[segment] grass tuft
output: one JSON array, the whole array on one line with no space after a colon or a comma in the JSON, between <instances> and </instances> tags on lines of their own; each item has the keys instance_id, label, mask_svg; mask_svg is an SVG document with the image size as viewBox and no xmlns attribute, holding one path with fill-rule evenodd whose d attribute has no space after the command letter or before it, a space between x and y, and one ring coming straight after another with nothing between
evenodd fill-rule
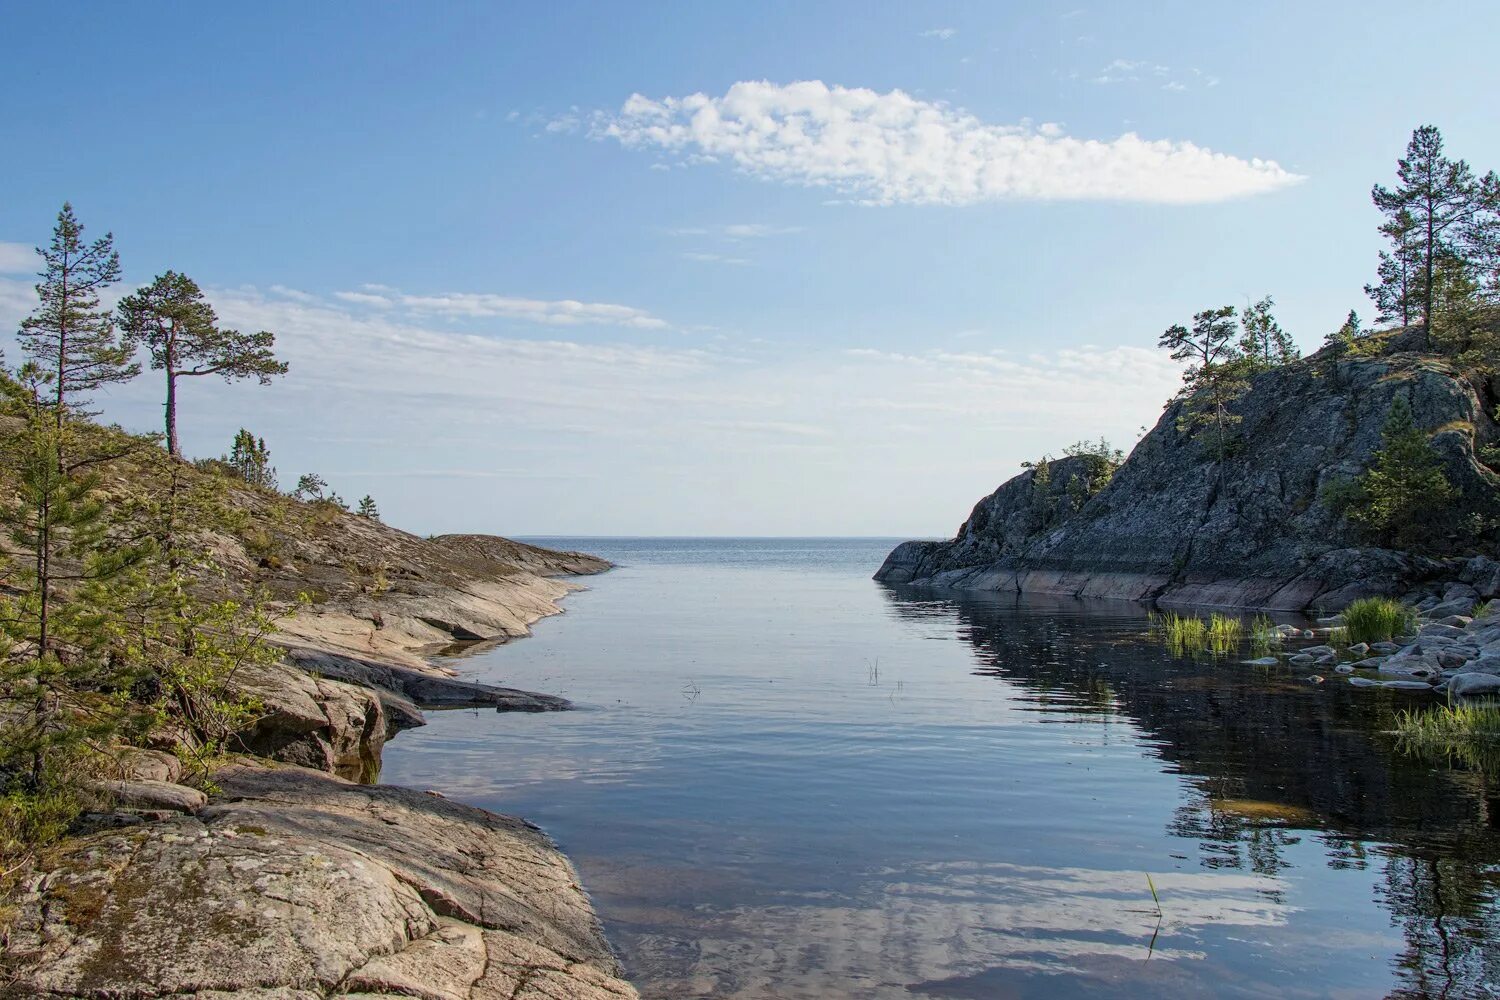
<instances>
[{"instance_id":1,"label":"grass tuft","mask_svg":"<svg viewBox=\"0 0 1500 1000\"><path fill-rule=\"evenodd\" d=\"M1398 714L1396 721L1396 731L1403 750L1425 756L1440 756L1461 761L1479 769L1493 771L1500 767L1500 703L1489 701L1452 704L1425 711L1409 711Z\"/></svg>"},{"instance_id":2,"label":"grass tuft","mask_svg":"<svg viewBox=\"0 0 1500 1000\"><path fill-rule=\"evenodd\" d=\"M1411 633L1416 625L1417 615L1414 609L1393 599L1373 597L1356 600L1344 610L1344 642L1351 643L1388 641L1399 635Z\"/></svg>"}]
</instances>

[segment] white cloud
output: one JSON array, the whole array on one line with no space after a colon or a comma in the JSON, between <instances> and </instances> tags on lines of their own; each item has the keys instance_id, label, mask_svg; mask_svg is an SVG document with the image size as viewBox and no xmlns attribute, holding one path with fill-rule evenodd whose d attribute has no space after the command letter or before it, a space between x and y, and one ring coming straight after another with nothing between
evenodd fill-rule
<instances>
[{"instance_id":1,"label":"white cloud","mask_svg":"<svg viewBox=\"0 0 1500 1000\"><path fill-rule=\"evenodd\" d=\"M1211 202L1274 191L1302 180L1272 161L1228 156L1185 141L1149 140L1130 132L1111 140L1082 140L1029 124L993 125L946 104L920 100L899 90L886 93L806 81L786 85L742 80L720 97L698 94L656 100L633 94L617 113L594 115L591 136L617 140L628 148L654 150L691 163L728 163L752 177L809 187L826 187L869 204L967 204L998 199L1115 200L1173 203Z\"/></svg>"},{"instance_id":2,"label":"white cloud","mask_svg":"<svg viewBox=\"0 0 1500 1000\"><path fill-rule=\"evenodd\" d=\"M695 251L683 252L682 257L686 259L703 262L710 262L741 266L750 264L749 259L727 256L711 252Z\"/></svg>"},{"instance_id":3,"label":"white cloud","mask_svg":"<svg viewBox=\"0 0 1500 1000\"><path fill-rule=\"evenodd\" d=\"M36 272L39 265L39 259L33 247L26 244L0 241L0 273L11 274L27 274Z\"/></svg>"},{"instance_id":4,"label":"white cloud","mask_svg":"<svg viewBox=\"0 0 1500 1000\"><path fill-rule=\"evenodd\" d=\"M385 285L365 284L357 291L337 291L333 296L340 301L359 306L454 318L505 318L550 325L570 326L587 324L645 329L667 329L669 324L644 310L624 305L566 300L537 300L486 293L449 293L422 295L408 294Z\"/></svg>"},{"instance_id":5,"label":"white cloud","mask_svg":"<svg viewBox=\"0 0 1500 1000\"><path fill-rule=\"evenodd\" d=\"M949 27L942 27L925 30L919 33L919 37L928 38L933 38L945 41L952 39L957 33L956 29Z\"/></svg>"},{"instance_id":6,"label":"white cloud","mask_svg":"<svg viewBox=\"0 0 1500 1000\"><path fill-rule=\"evenodd\" d=\"M756 238L794 234L804 231L803 227L797 226L777 226L761 224L736 224L723 227L726 236L737 239Z\"/></svg>"}]
</instances>

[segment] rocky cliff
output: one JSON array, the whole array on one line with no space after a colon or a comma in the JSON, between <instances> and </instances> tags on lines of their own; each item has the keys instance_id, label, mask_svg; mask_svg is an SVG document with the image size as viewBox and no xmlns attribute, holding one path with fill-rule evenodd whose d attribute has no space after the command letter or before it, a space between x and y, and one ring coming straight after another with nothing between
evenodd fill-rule
<instances>
[{"instance_id":1,"label":"rocky cliff","mask_svg":"<svg viewBox=\"0 0 1500 1000\"><path fill-rule=\"evenodd\" d=\"M1420 330L1389 336L1375 356L1352 356L1330 350L1257 375L1234 406L1238 444L1224 460L1200 438L1179 428L1183 402L1174 400L1105 486L1078 504L1057 495L1057 484L1075 474L1077 458L1052 462L1046 494L1040 496L1035 469L1026 471L982 501L950 542L906 542L893 551L875 577L886 582L1138 600L1174 605L1204 604L1293 610L1338 606L1369 593L1419 597L1451 587L1467 588L1482 598L1500 595L1500 564L1487 557L1494 544L1471 526L1500 515L1500 476L1479 458L1499 438L1494 382L1470 379L1426 347ZM1328 487L1355 477L1368 467L1381 442L1382 427L1396 397L1404 398L1443 459L1446 473L1462 494L1441 555L1400 552L1371 545L1332 503Z\"/></svg>"}]
</instances>

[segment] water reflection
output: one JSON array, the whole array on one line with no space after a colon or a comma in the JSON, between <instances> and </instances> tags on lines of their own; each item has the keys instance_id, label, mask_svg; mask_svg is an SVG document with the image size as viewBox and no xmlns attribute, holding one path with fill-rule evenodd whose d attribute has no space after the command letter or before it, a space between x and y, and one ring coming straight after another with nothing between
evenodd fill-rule
<instances>
[{"instance_id":1,"label":"water reflection","mask_svg":"<svg viewBox=\"0 0 1500 1000\"><path fill-rule=\"evenodd\" d=\"M549 715L444 714L389 746L385 779L430 788L541 823L574 858L632 978L649 998L1195 996L1485 996L1499 976L1495 938L1500 853L1495 788L1486 774L1404 756L1388 733L1395 710L1413 703L1410 693L1311 682L1294 671L1173 657L1149 636L1141 607L902 592L870 584L878 544L637 540L600 553L630 565L595 581L533 639L459 661L477 678L568 695L587 710Z\"/></svg>"},{"instance_id":2,"label":"water reflection","mask_svg":"<svg viewBox=\"0 0 1500 1000\"><path fill-rule=\"evenodd\" d=\"M1186 775L1197 793L1184 800L1168 828L1172 835L1198 841L1198 862L1205 870L1250 872L1273 879L1292 867L1284 852L1310 834L1322 845L1329 869L1379 869L1376 898L1403 932L1407 948L1392 962L1400 975L1396 996L1486 996L1500 994L1500 925L1496 914L1500 885L1500 820L1494 776L1412 756L1399 750L1389 731L1395 710L1412 704L1409 696L1337 685L1313 685L1291 673L1266 674L1179 659L1168 676L1140 671L1139 657L1120 656L1133 642L1127 637L1092 642L1075 626L1091 609L1078 602L920 596L891 589L886 592L895 616L925 623L949 617L981 656L975 672L1004 679L1032 692L1039 707L1061 698L1074 710L1120 713L1149 735L1158 755ZM1095 619L1120 614L1119 609L1103 606Z\"/></svg>"}]
</instances>

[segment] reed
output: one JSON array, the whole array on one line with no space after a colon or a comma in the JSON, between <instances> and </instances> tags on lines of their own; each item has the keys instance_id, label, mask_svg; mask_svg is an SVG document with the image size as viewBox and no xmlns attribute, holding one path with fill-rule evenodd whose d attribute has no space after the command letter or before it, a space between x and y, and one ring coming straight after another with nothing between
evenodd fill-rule
<instances>
[{"instance_id":1,"label":"reed","mask_svg":"<svg viewBox=\"0 0 1500 1000\"><path fill-rule=\"evenodd\" d=\"M1373 597L1354 601L1343 611L1345 639L1348 643L1388 641L1399 635L1407 634L1415 629L1417 616L1415 610L1393 599Z\"/></svg>"},{"instance_id":2,"label":"reed","mask_svg":"<svg viewBox=\"0 0 1500 1000\"><path fill-rule=\"evenodd\" d=\"M1397 716L1396 729L1401 749L1423 756L1455 759L1477 769L1492 772L1500 769L1500 704L1489 701L1451 704L1431 710L1402 712Z\"/></svg>"}]
</instances>

